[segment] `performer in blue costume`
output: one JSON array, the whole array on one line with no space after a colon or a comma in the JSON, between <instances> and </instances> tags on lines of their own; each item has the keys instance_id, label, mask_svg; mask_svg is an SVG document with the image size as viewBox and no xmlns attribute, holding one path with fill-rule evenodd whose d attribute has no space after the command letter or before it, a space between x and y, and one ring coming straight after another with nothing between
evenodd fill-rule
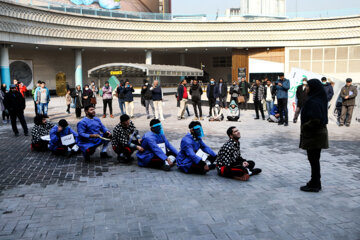
<instances>
[{"instance_id":1,"label":"performer in blue costume","mask_svg":"<svg viewBox=\"0 0 360 240\"><path fill-rule=\"evenodd\" d=\"M204 174L211 169L215 169L214 162L216 158L216 153L201 140L204 135L200 121L192 121L189 125L190 132L182 139L179 153L177 156L176 161L178 168L182 171L186 173L193 173Z\"/></svg>"},{"instance_id":2,"label":"performer in blue costume","mask_svg":"<svg viewBox=\"0 0 360 240\"><path fill-rule=\"evenodd\" d=\"M100 155L101 158L112 158L107 153L107 148L110 142L111 132L102 124L100 119L95 116L95 108L91 105L85 107L85 111L86 117L81 120L77 125L77 129L79 136L79 141L78 145L83 153L85 161L89 161L91 156L95 151L98 146L103 145Z\"/></svg>"},{"instance_id":3,"label":"performer in blue costume","mask_svg":"<svg viewBox=\"0 0 360 240\"><path fill-rule=\"evenodd\" d=\"M68 127L68 123L65 119L61 119L58 123L58 125L55 125L50 131L50 137L49 148L54 154L59 155L66 155L70 157L72 153L77 152L79 149L77 145L78 141L78 135L69 125ZM73 143L72 141L68 141L68 143L63 143L61 139L63 137L68 136L72 137L70 136L73 135Z\"/></svg>"},{"instance_id":4,"label":"performer in blue costume","mask_svg":"<svg viewBox=\"0 0 360 240\"><path fill-rule=\"evenodd\" d=\"M172 146L164 135L161 123L159 119L154 119L150 121L151 131L147 132L143 137L141 142L141 146L143 149L143 151L137 151L138 165L144 167L159 168L165 171L169 171L174 164L176 155L177 156L178 152L175 147Z\"/></svg>"}]
</instances>

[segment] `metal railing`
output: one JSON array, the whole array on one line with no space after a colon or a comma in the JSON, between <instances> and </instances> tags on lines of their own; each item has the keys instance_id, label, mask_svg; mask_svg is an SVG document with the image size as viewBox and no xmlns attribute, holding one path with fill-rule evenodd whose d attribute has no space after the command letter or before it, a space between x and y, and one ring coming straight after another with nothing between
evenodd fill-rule
<instances>
[{"instance_id":1,"label":"metal railing","mask_svg":"<svg viewBox=\"0 0 360 240\"><path fill-rule=\"evenodd\" d=\"M135 19L156 20L162 20L185 19L190 20L192 19L197 20L201 19L202 21L231 20L236 20L240 18L252 20L252 19L263 18L285 19L308 18L320 18L337 17L355 15L360 15L360 8L342 9L304 12L287 12L287 16L276 16L278 17L264 16L236 15L227 16L224 14L216 14L212 15L206 14L180 14L162 13L140 12L130 12L118 10L109 10L101 8L89 7L81 5L70 4L48 0L7 0L14 2L28 5L38 7L65 12L72 13L95 16Z\"/></svg>"}]
</instances>

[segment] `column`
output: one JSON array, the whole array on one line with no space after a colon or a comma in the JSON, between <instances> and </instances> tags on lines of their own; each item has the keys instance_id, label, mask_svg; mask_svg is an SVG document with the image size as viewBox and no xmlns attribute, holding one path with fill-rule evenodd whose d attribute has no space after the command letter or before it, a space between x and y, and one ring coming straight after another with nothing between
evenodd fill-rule
<instances>
[{"instance_id":1,"label":"column","mask_svg":"<svg viewBox=\"0 0 360 240\"><path fill-rule=\"evenodd\" d=\"M75 86L80 85L82 90L83 86L83 85L82 74L83 76L82 69L82 50L80 49L75 49Z\"/></svg>"},{"instance_id":2,"label":"column","mask_svg":"<svg viewBox=\"0 0 360 240\"><path fill-rule=\"evenodd\" d=\"M180 56L180 64L181 66L185 66L185 53L181 53ZM180 82L181 81L185 79L185 76L181 76L180 78Z\"/></svg>"},{"instance_id":3,"label":"column","mask_svg":"<svg viewBox=\"0 0 360 240\"><path fill-rule=\"evenodd\" d=\"M144 63L151 65L152 63L152 51L150 50L146 50L146 62Z\"/></svg>"},{"instance_id":4,"label":"column","mask_svg":"<svg viewBox=\"0 0 360 240\"><path fill-rule=\"evenodd\" d=\"M0 64L1 78L1 83L7 85L7 89L8 91L11 83L10 75L9 62L9 56L8 49L7 45L3 45L1 48Z\"/></svg>"}]
</instances>

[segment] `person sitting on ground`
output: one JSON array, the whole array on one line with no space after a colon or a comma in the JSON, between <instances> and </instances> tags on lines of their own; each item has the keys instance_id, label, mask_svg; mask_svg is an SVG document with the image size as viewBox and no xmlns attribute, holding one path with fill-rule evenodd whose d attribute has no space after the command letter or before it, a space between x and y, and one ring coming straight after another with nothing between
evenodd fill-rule
<instances>
[{"instance_id":1,"label":"person sitting on ground","mask_svg":"<svg viewBox=\"0 0 360 240\"><path fill-rule=\"evenodd\" d=\"M112 144L113 149L118 156L117 158L120 163L130 163L133 159L131 156L136 150L143 151L142 147L140 146L141 142L141 138L138 131L128 115L124 114L125 115L121 115L119 124L117 124L113 131Z\"/></svg>"},{"instance_id":2,"label":"person sitting on ground","mask_svg":"<svg viewBox=\"0 0 360 240\"><path fill-rule=\"evenodd\" d=\"M271 122L273 122L278 123L280 120L280 115L277 105L274 105L270 112L270 117L268 121Z\"/></svg>"},{"instance_id":3,"label":"person sitting on ground","mask_svg":"<svg viewBox=\"0 0 360 240\"><path fill-rule=\"evenodd\" d=\"M233 126L227 130L227 135L229 136L229 140L221 147L218 153L216 160L217 166L217 170L219 175L225 177L232 178L243 181L247 181L251 175L255 175L260 173L261 169L255 168L255 163L252 161L248 161L242 158L240 150L240 142L239 140L241 136L240 132L237 128Z\"/></svg>"},{"instance_id":4,"label":"person sitting on ground","mask_svg":"<svg viewBox=\"0 0 360 240\"><path fill-rule=\"evenodd\" d=\"M32 141L31 145L31 149L40 152L48 150L49 136L50 131L53 126L55 125L50 122L47 122L47 117L43 115L36 115L34 118L34 125L31 131Z\"/></svg>"},{"instance_id":5,"label":"person sitting on ground","mask_svg":"<svg viewBox=\"0 0 360 240\"><path fill-rule=\"evenodd\" d=\"M186 136L182 138L181 142L180 151L177 156L176 161L178 168L182 171L186 173L193 173L204 174L210 170L215 168L214 162L216 158L216 153L201 140L204 135L200 121L192 121L189 125L190 132Z\"/></svg>"},{"instance_id":6,"label":"person sitting on ground","mask_svg":"<svg viewBox=\"0 0 360 240\"><path fill-rule=\"evenodd\" d=\"M165 171L169 171L172 166L174 166L175 158L178 154L178 152L175 147L172 146L165 136L163 132L162 126L160 120L156 119L150 120L150 125L151 131L148 132L143 136L141 145L144 151L140 151L136 153L138 160L138 165L142 167L146 167L157 168L161 169Z\"/></svg>"},{"instance_id":7,"label":"person sitting on ground","mask_svg":"<svg viewBox=\"0 0 360 240\"><path fill-rule=\"evenodd\" d=\"M107 153L107 148L110 141L111 136L111 132L104 126L99 118L95 117L95 108L91 105L85 107L85 111L86 117L81 120L77 125L77 128L79 136L79 141L78 145L83 154L85 161L89 161L91 156L95 151L98 146L103 145L100 155L101 158L112 158Z\"/></svg>"},{"instance_id":8,"label":"person sitting on ground","mask_svg":"<svg viewBox=\"0 0 360 240\"><path fill-rule=\"evenodd\" d=\"M212 110L213 114L209 119L209 121L223 121L224 117L224 113L223 115L224 108L223 108L217 103L213 109Z\"/></svg>"},{"instance_id":9,"label":"person sitting on ground","mask_svg":"<svg viewBox=\"0 0 360 240\"><path fill-rule=\"evenodd\" d=\"M228 115L227 117L228 121L235 121L235 122L239 120L240 116L240 112L238 107L234 100L232 100L229 107L228 111Z\"/></svg>"},{"instance_id":10,"label":"person sitting on ground","mask_svg":"<svg viewBox=\"0 0 360 240\"><path fill-rule=\"evenodd\" d=\"M79 151L79 147L77 146L78 140L78 134L69 126L67 121L65 119L61 119L58 123L58 125L55 125L50 131L50 136L49 149L56 155L66 155L69 157L74 153L78 152Z\"/></svg>"}]
</instances>

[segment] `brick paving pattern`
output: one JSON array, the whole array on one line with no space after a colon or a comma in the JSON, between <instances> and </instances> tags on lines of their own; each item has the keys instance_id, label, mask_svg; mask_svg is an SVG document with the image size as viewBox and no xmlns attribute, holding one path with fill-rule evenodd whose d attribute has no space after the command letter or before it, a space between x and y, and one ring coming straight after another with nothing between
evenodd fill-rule
<instances>
[{"instance_id":1,"label":"brick paving pattern","mask_svg":"<svg viewBox=\"0 0 360 240\"><path fill-rule=\"evenodd\" d=\"M225 131L230 125L235 125L242 131L241 146L243 157L254 161L263 171L259 176L255 176L246 183L218 177L214 170L205 176L183 174L175 169L169 172L138 167L135 162L130 166L118 164L113 151L108 151L114 158L100 161L98 149L91 162L85 163L80 155L69 158L55 156L48 152L40 153L30 151L30 137L14 137L9 125L0 125L0 193L0 239L177 239L323 239L360 240L360 137L359 124L354 122L350 128L339 128L334 124L329 124L330 149L323 151L321 159L323 191L317 194L300 192L298 187L308 180L311 171L304 152L298 148L299 125L292 124L287 128L262 121L253 121L254 111L243 111L240 123L218 122L203 122L207 142L216 152L226 140ZM178 148L192 116L183 121L176 121L176 105L173 96L166 97L164 130L169 140ZM64 98L53 98L49 107L50 119L55 123L64 116L76 130L76 120L74 116L65 114ZM148 129L148 121L136 98L134 123L143 135ZM104 124L112 130L118 122L119 108L114 100L115 119L103 119ZM32 122L33 110L30 100L26 112L28 126ZM97 109L98 116L102 115L102 107L100 103ZM202 112L208 113L207 106Z\"/></svg>"}]
</instances>

